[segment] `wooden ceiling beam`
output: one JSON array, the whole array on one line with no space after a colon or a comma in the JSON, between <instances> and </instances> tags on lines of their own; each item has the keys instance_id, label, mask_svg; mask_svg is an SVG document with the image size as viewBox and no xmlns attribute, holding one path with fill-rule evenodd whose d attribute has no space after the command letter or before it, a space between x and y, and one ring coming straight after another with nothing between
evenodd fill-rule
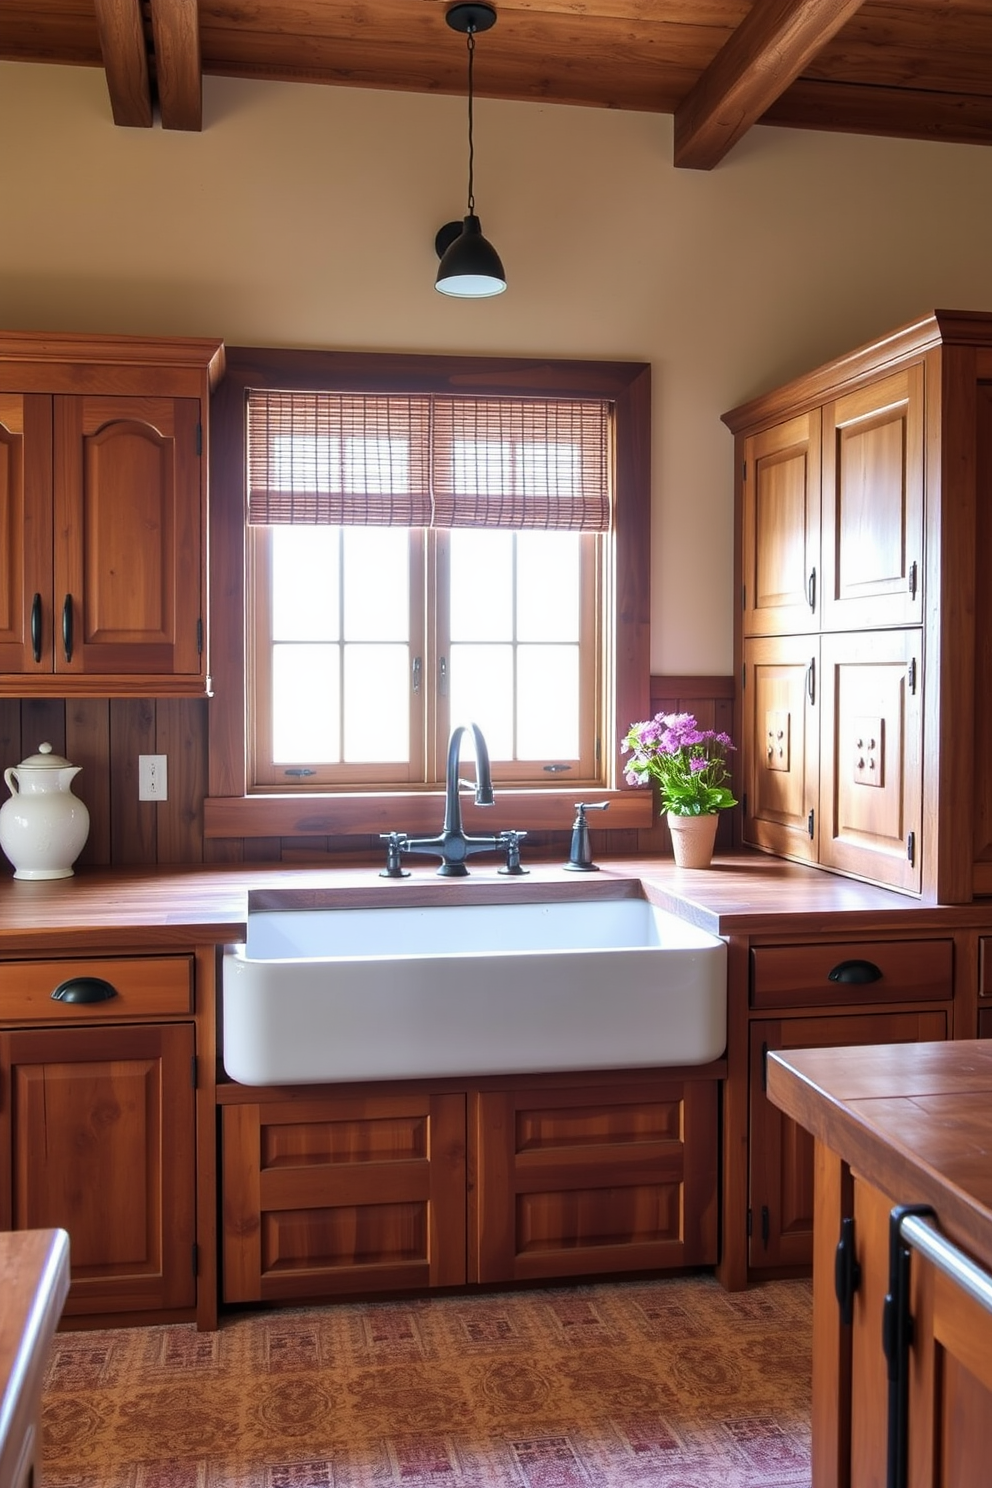
<instances>
[{"instance_id":1,"label":"wooden ceiling beam","mask_svg":"<svg viewBox=\"0 0 992 1488\"><path fill-rule=\"evenodd\" d=\"M710 170L799 76L806 65L860 7L863 0L758 0L675 111L674 158L675 167Z\"/></svg>"},{"instance_id":2,"label":"wooden ceiling beam","mask_svg":"<svg viewBox=\"0 0 992 1488\"><path fill-rule=\"evenodd\" d=\"M114 122L119 126L151 127L153 122L152 100L146 47L139 0L94 0L97 27Z\"/></svg>"},{"instance_id":3,"label":"wooden ceiling beam","mask_svg":"<svg viewBox=\"0 0 992 1488\"><path fill-rule=\"evenodd\" d=\"M151 14L155 64L155 77L162 127L168 129L198 131L202 130L202 72L198 6L197 0L151 0Z\"/></svg>"}]
</instances>

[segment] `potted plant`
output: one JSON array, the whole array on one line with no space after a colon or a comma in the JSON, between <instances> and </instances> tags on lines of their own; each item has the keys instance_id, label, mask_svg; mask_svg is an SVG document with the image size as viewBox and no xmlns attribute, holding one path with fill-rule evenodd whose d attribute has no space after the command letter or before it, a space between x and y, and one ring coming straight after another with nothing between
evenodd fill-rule
<instances>
[{"instance_id":1,"label":"potted plant","mask_svg":"<svg viewBox=\"0 0 992 1488\"><path fill-rule=\"evenodd\" d=\"M623 769L628 784L658 783L661 807L666 812L677 865L687 867L706 867L711 860L719 811L738 804L729 787L731 774L727 755L736 748L727 733L700 729L693 714L657 714L653 719L632 725L623 741L622 752L631 756Z\"/></svg>"}]
</instances>

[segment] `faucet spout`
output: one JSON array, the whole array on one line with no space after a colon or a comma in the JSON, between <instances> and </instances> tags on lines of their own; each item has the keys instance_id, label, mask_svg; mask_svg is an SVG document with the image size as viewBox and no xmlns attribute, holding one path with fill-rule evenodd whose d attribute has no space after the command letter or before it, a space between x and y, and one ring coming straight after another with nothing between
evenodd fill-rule
<instances>
[{"instance_id":1,"label":"faucet spout","mask_svg":"<svg viewBox=\"0 0 992 1488\"><path fill-rule=\"evenodd\" d=\"M445 812L442 835L450 833L463 835L460 787L458 774L461 749L463 738L467 730L472 732L476 769L475 803L480 806L493 805L495 800L492 782L489 755L485 739L479 726L473 723L454 726L449 739L446 773Z\"/></svg>"}]
</instances>

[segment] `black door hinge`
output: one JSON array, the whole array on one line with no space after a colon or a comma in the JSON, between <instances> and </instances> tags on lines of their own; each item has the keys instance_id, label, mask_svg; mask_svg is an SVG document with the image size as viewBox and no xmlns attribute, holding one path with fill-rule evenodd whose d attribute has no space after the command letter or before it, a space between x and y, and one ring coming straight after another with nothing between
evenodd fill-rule
<instances>
[{"instance_id":1,"label":"black door hinge","mask_svg":"<svg viewBox=\"0 0 992 1488\"><path fill-rule=\"evenodd\" d=\"M807 824L808 835L811 840L814 838L815 828L815 810L811 809L808 815Z\"/></svg>"},{"instance_id":2,"label":"black door hinge","mask_svg":"<svg viewBox=\"0 0 992 1488\"><path fill-rule=\"evenodd\" d=\"M910 831L907 836L906 846L907 848L907 858L910 864L915 866L915 831Z\"/></svg>"},{"instance_id":3,"label":"black door hinge","mask_svg":"<svg viewBox=\"0 0 992 1488\"><path fill-rule=\"evenodd\" d=\"M855 1222L853 1217L844 1217L841 1222L840 1236L835 1253L835 1294L839 1303L841 1323L849 1327L853 1321L853 1297L859 1288L861 1280L861 1268L856 1258L855 1239Z\"/></svg>"},{"instance_id":4,"label":"black door hinge","mask_svg":"<svg viewBox=\"0 0 992 1488\"><path fill-rule=\"evenodd\" d=\"M192 1246L192 1273L195 1278L199 1273L199 1246L195 1241Z\"/></svg>"},{"instance_id":5,"label":"black door hinge","mask_svg":"<svg viewBox=\"0 0 992 1488\"><path fill-rule=\"evenodd\" d=\"M907 673L907 679L909 690L911 695L915 695L917 688L917 666L916 659L912 658L908 664Z\"/></svg>"},{"instance_id":6,"label":"black door hinge","mask_svg":"<svg viewBox=\"0 0 992 1488\"><path fill-rule=\"evenodd\" d=\"M909 591L910 597L915 599L917 593L918 581L918 567L915 560L910 563L909 570Z\"/></svg>"},{"instance_id":7,"label":"black door hinge","mask_svg":"<svg viewBox=\"0 0 992 1488\"><path fill-rule=\"evenodd\" d=\"M202 618L198 618L196 624L196 631L197 651L198 655L202 655L203 649L203 623Z\"/></svg>"},{"instance_id":8,"label":"black door hinge","mask_svg":"<svg viewBox=\"0 0 992 1488\"><path fill-rule=\"evenodd\" d=\"M191 1058L191 1081L192 1087L195 1091L197 1088L197 1056L194 1054Z\"/></svg>"},{"instance_id":9,"label":"black door hinge","mask_svg":"<svg viewBox=\"0 0 992 1488\"><path fill-rule=\"evenodd\" d=\"M753 1212L751 1208L748 1208L747 1215L747 1236L749 1240L752 1236L753 1232Z\"/></svg>"},{"instance_id":10,"label":"black door hinge","mask_svg":"<svg viewBox=\"0 0 992 1488\"><path fill-rule=\"evenodd\" d=\"M746 818L748 814L748 797L747 792L742 792L741 800L742 810L742 817Z\"/></svg>"},{"instance_id":11,"label":"black door hinge","mask_svg":"<svg viewBox=\"0 0 992 1488\"><path fill-rule=\"evenodd\" d=\"M202 425L198 422L196 429L196 434L195 438L196 444L196 452L197 456L202 456Z\"/></svg>"}]
</instances>

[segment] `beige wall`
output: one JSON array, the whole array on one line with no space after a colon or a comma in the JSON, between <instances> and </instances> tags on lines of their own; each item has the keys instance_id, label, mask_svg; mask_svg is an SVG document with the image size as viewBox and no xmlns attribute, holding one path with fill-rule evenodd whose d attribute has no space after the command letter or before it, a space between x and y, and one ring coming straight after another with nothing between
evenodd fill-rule
<instances>
[{"instance_id":1,"label":"beige wall","mask_svg":"<svg viewBox=\"0 0 992 1488\"><path fill-rule=\"evenodd\" d=\"M0 323L9 328L223 336L229 343L638 359L652 363L655 394L652 670L661 673L726 673L731 668L732 510L731 442L720 413L788 377L933 308L992 309L992 150L757 128L711 174L672 170L671 117L477 100L475 195L484 230L502 254L511 287L496 301L448 301L433 291L435 229L465 211L466 156L464 99L206 79L201 135L113 127L103 77L95 70L0 64L0 112L5 202L0 240ZM475 76L484 87L484 45L480 43Z\"/></svg>"}]
</instances>

